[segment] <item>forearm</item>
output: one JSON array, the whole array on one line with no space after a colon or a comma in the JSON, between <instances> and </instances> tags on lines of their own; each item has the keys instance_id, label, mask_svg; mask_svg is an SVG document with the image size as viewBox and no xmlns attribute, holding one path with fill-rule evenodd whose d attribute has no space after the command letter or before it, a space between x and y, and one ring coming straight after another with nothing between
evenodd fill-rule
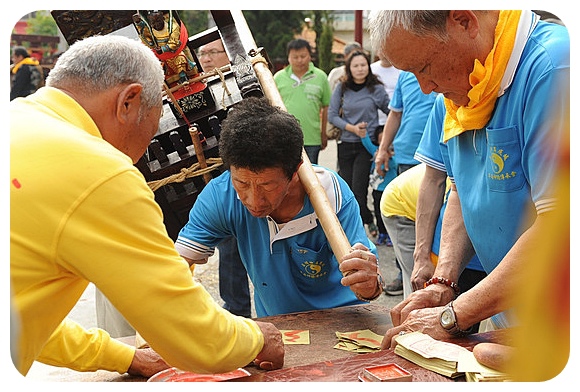
<instances>
[{"instance_id":1,"label":"forearm","mask_svg":"<svg viewBox=\"0 0 580 392\"><path fill-rule=\"evenodd\" d=\"M402 112L391 111L387 117L383 130L383 135L378 151L378 153L386 154L394 139L399 128L401 121L402 116Z\"/></svg>"},{"instance_id":2,"label":"forearm","mask_svg":"<svg viewBox=\"0 0 580 392\"><path fill-rule=\"evenodd\" d=\"M439 260L433 276L440 276L451 280L457 282L460 275L464 268L475 253L464 224L461 209L461 205L454 185L452 185L443 219Z\"/></svg>"},{"instance_id":3,"label":"forearm","mask_svg":"<svg viewBox=\"0 0 580 392\"><path fill-rule=\"evenodd\" d=\"M320 108L320 120L322 133L325 133L326 127L327 129L328 115L328 106L327 106Z\"/></svg>"},{"instance_id":4,"label":"forearm","mask_svg":"<svg viewBox=\"0 0 580 392\"><path fill-rule=\"evenodd\" d=\"M384 176L389 169L388 161L392 153L389 152L389 148L392 144L401 122L402 112L391 111L388 116L385 124L383 128L383 136L374 159L375 163L375 170L379 175Z\"/></svg>"},{"instance_id":5,"label":"forearm","mask_svg":"<svg viewBox=\"0 0 580 392\"><path fill-rule=\"evenodd\" d=\"M111 338L106 331L99 329L86 330L71 320L65 319L53 333L37 359L39 362L54 366L66 367L79 371L87 371L106 370L124 373L130 368L135 352L135 348Z\"/></svg>"},{"instance_id":6,"label":"forearm","mask_svg":"<svg viewBox=\"0 0 580 392\"><path fill-rule=\"evenodd\" d=\"M327 145L328 141L327 135L326 131L328 123L328 106L326 106L321 108L320 113L320 123L321 145L321 149L325 149Z\"/></svg>"},{"instance_id":7,"label":"forearm","mask_svg":"<svg viewBox=\"0 0 580 392\"><path fill-rule=\"evenodd\" d=\"M430 255L436 226L441 208L443 204L447 174L431 167L427 166L425 172L420 188L417 201L416 216L416 245L414 253L415 264L422 264L430 262Z\"/></svg>"}]
</instances>

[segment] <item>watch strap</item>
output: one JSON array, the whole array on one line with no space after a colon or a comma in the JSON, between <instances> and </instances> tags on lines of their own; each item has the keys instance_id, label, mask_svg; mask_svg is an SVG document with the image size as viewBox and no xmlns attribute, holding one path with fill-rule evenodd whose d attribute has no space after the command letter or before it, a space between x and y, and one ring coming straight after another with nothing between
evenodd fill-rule
<instances>
[{"instance_id":1,"label":"watch strap","mask_svg":"<svg viewBox=\"0 0 580 392\"><path fill-rule=\"evenodd\" d=\"M473 333L473 326L469 327L467 330L463 330L458 326L457 321L457 317L453 307L453 301L452 301L445 307L444 312L447 308L452 313L453 319L453 325L449 328L442 327L448 332L448 333L454 336L458 337L462 337Z\"/></svg>"}]
</instances>

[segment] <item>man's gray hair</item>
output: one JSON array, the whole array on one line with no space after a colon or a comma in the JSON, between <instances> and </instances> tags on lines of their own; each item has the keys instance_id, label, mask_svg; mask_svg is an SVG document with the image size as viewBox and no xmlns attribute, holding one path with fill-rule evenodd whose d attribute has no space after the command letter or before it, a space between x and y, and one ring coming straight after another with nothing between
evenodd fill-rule
<instances>
[{"instance_id":1,"label":"man's gray hair","mask_svg":"<svg viewBox=\"0 0 580 392\"><path fill-rule=\"evenodd\" d=\"M85 94L101 92L124 84L137 83L142 85L142 108L150 108L158 105L162 102L164 73L160 62L151 50L139 41L118 35L106 35L104 36L93 36L76 42L60 56L47 78L46 85L57 88L67 88Z\"/></svg>"},{"instance_id":2,"label":"man's gray hair","mask_svg":"<svg viewBox=\"0 0 580 392\"><path fill-rule=\"evenodd\" d=\"M394 28L400 28L411 33L419 36L432 35L437 37L444 41L448 39L446 28L446 23L449 12L448 10L380 10L372 13L369 18L369 26L370 38L372 46L376 51L380 51L384 48L386 40Z\"/></svg>"},{"instance_id":3,"label":"man's gray hair","mask_svg":"<svg viewBox=\"0 0 580 392\"><path fill-rule=\"evenodd\" d=\"M344 50L344 55L347 56L352 52L355 50L359 50L363 48L362 47L358 42L355 41L345 45Z\"/></svg>"}]
</instances>

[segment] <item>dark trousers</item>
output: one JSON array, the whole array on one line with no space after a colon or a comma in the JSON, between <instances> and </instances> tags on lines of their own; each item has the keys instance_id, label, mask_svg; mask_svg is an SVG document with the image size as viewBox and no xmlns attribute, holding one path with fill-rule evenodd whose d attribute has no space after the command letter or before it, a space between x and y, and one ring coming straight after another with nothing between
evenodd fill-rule
<instances>
[{"instance_id":1,"label":"dark trousers","mask_svg":"<svg viewBox=\"0 0 580 392\"><path fill-rule=\"evenodd\" d=\"M458 281L458 284L462 292L466 292L473 287L480 281L487 276L487 272L466 268L461 274ZM473 331L477 332L480 323L476 323L473 327Z\"/></svg>"},{"instance_id":2,"label":"dark trousers","mask_svg":"<svg viewBox=\"0 0 580 392\"><path fill-rule=\"evenodd\" d=\"M473 287L480 281L487 276L486 271L480 271L467 268L461 273L458 282L458 284L462 292L466 292Z\"/></svg>"},{"instance_id":3,"label":"dark trousers","mask_svg":"<svg viewBox=\"0 0 580 392\"><path fill-rule=\"evenodd\" d=\"M338 146L338 158L339 174L347 183L353 192L360 208L360 214L364 224L370 224L374 221L372 213L368 207L368 199L369 177L372 161L372 156L366 149L361 142L354 143L342 141Z\"/></svg>"},{"instance_id":4,"label":"dark trousers","mask_svg":"<svg viewBox=\"0 0 580 392\"><path fill-rule=\"evenodd\" d=\"M321 146L319 145L314 145L310 146L304 146L304 149L309 159L312 164L318 164L318 159L321 148Z\"/></svg>"},{"instance_id":5,"label":"dark trousers","mask_svg":"<svg viewBox=\"0 0 580 392\"><path fill-rule=\"evenodd\" d=\"M232 236L225 239L220 242L217 247L219 251L219 286L220 296L225 303L223 307L230 312L236 315L247 317L251 317L251 302L247 272L241 260L238 249L236 238Z\"/></svg>"},{"instance_id":6,"label":"dark trousers","mask_svg":"<svg viewBox=\"0 0 580 392\"><path fill-rule=\"evenodd\" d=\"M405 171L417 165L415 164L399 164L397 167L397 175L399 175Z\"/></svg>"},{"instance_id":7,"label":"dark trousers","mask_svg":"<svg viewBox=\"0 0 580 392\"><path fill-rule=\"evenodd\" d=\"M376 219L377 226L380 234L387 234L387 230L384 224L382 217L381 218L380 202L382 195L383 191L376 190L372 189L372 195L374 211Z\"/></svg>"}]
</instances>

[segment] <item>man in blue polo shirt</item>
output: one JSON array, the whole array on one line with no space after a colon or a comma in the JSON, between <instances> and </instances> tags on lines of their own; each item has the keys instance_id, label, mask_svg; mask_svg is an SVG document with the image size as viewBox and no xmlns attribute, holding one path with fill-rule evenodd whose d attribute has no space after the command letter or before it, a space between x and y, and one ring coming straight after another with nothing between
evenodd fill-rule
<instances>
[{"instance_id":1,"label":"man in blue polo shirt","mask_svg":"<svg viewBox=\"0 0 580 392\"><path fill-rule=\"evenodd\" d=\"M392 153L387 152L392 143L397 167L397 175L419 163L413 156L420 140L437 94L433 92L427 95L423 93L416 77L410 72L400 71L395 90L389 104L390 111L385 124L383 138L375 158L375 166L378 173L383 174L383 169L388 170L386 163Z\"/></svg>"},{"instance_id":2,"label":"man in blue polo shirt","mask_svg":"<svg viewBox=\"0 0 580 392\"><path fill-rule=\"evenodd\" d=\"M439 261L432 278L426 282L426 288L415 292L391 311L394 327L385 334L382 347L395 346L395 336L400 332L421 330L438 339L466 335L474 324L502 312L506 315L501 326L493 319L495 329L518 324L509 311L511 297L519 286L518 274L528 266L524 251L538 246L533 235L544 230L546 223L557 210L556 192L552 184L562 140L569 132L570 40L567 29L560 25L544 22L534 12L517 10L453 11L380 11L373 16L370 26L372 39L398 69L411 71L417 76L423 92L443 92L446 111L442 140L447 146L447 154L443 154L446 170L453 183L443 223ZM455 281L475 251L488 276L470 290L456 297Z\"/></svg>"},{"instance_id":3,"label":"man in blue polo shirt","mask_svg":"<svg viewBox=\"0 0 580 392\"><path fill-rule=\"evenodd\" d=\"M175 245L179 253L190 263L205 263L221 239L231 236L236 236L240 255L254 287L254 297L257 317L358 304L378 298L384 289L378 268L376 247L367 237L358 209L358 204L347 184L334 172L319 166L313 168L353 249L341 260L337 260L331 249L313 206L298 176L297 170L302 163L303 137L300 125L294 116L269 104L266 99L246 98L231 109L223 122L219 150L227 171L207 184L192 207L189 220L180 232Z\"/></svg>"}]
</instances>

